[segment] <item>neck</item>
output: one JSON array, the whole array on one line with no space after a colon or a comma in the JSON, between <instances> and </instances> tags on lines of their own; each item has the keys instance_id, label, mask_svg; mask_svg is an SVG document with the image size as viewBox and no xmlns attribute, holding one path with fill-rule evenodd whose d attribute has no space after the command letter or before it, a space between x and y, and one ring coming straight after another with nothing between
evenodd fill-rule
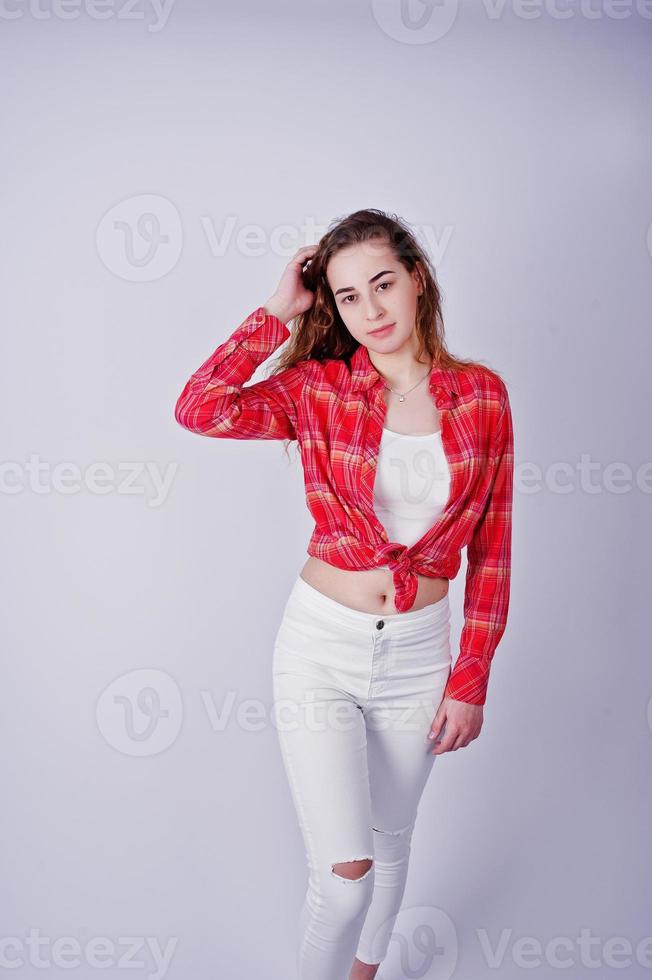
<instances>
[{"instance_id":1,"label":"neck","mask_svg":"<svg viewBox=\"0 0 652 980\"><path fill-rule=\"evenodd\" d=\"M418 362L412 353L398 351L390 354L379 354L375 352L369 354L370 360L389 388L399 392L405 392L420 382L432 370L432 361L429 357L425 361Z\"/></svg>"}]
</instances>

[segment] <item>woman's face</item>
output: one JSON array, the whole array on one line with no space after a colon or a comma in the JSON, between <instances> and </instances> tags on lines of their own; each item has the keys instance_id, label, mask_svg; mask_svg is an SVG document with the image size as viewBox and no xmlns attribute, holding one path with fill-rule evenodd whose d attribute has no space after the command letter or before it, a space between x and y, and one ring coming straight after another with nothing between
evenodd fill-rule
<instances>
[{"instance_id":1,"label":"woman's face","mask_svg":"<svg viewBox=\"0 0 652 980\"><path fill-rule=\"evenodd\" d=\"M334 301L345 325L355 339L370 350L380 353L393 353L413 340L416 320L417 296L421 294L422 288L417 269L410 272L396 259L389 243L376 239L349 246L339 251L330 259L326 271L326 277L333 294ZM378 334L371 333L374 329L394 323L392 328Z\"/></svg>"}]
</instances>

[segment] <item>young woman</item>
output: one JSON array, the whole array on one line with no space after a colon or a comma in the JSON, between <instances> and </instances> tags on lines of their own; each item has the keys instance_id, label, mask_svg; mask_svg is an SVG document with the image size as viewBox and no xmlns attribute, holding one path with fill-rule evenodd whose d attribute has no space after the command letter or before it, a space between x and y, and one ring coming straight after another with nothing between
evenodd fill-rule
<instances>
[{"instance_id":1,"label":"young woman","mask_svg":"<svg viewBox=\"0 0 652 980\"><path fill-rule=\"evenodd\" d=\"M284 765L306 848L310 880L302 910L298 968L299 980L363 980L374 977L387 950L406 884L411 841L418 805L436 754L465 747L480 734L491 659L506 626L510 584L513 429L507 389L499 374L478 362L456 358L446 350L436 274L408 226L396 216L368 208L334 223L317 245L302 247L288 264L273 295L253 312L188 380L176 404L175 419L191 431L218 438L296 440L300 450L309 509L315 520L306 562L293 584L274 644L273 675L275 718ZM468 560L460 654L452 667L448 586L459 570L464 545ZM245 385L258 366L291 335L291 340L274 373L257 383Z\"/></svg>"}]
</instances>

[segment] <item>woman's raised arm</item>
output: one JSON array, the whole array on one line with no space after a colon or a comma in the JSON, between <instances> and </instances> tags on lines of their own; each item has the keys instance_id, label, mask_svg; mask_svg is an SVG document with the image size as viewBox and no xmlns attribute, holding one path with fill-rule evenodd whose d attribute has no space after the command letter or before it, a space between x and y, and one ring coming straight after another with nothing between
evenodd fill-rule
<instances>
[{"instance_id":1,"label":"woman's raised arm","mask_svg":"<svg viewBox=\"0 0 652 980\"><path fill-rule=\"evenodd\" d=\"M276 291L266 303L256 308L189 378L176 403L174 415L177 422L190 431L215 438L258 439L296 439L296 407L302 384L302 362L252 385L245 385L256 369L291 335L286 322L310 308L315 296L303 286L302 269L318 246L307 246L299 249L284 271Z\"/></svg>"}]
</instances>

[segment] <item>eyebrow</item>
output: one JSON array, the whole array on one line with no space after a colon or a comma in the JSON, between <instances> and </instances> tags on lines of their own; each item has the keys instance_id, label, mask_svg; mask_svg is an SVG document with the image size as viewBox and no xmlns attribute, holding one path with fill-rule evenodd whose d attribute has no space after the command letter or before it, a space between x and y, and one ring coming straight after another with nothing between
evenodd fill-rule
<instances>
[{"instance_id":1,"label":"eyebrow","mask_svg":"<svg viewBox=\"0 0 652 980\"><path fill-rule=\"evenodd\" d=\"M395 272L395 270L383 270L372 277L367 281L371 284L384 275ZM351 286L347 287L342 287L333 294L336 296L344 292L354 291L354 287Z\"/></svg>"}]
</instances>

